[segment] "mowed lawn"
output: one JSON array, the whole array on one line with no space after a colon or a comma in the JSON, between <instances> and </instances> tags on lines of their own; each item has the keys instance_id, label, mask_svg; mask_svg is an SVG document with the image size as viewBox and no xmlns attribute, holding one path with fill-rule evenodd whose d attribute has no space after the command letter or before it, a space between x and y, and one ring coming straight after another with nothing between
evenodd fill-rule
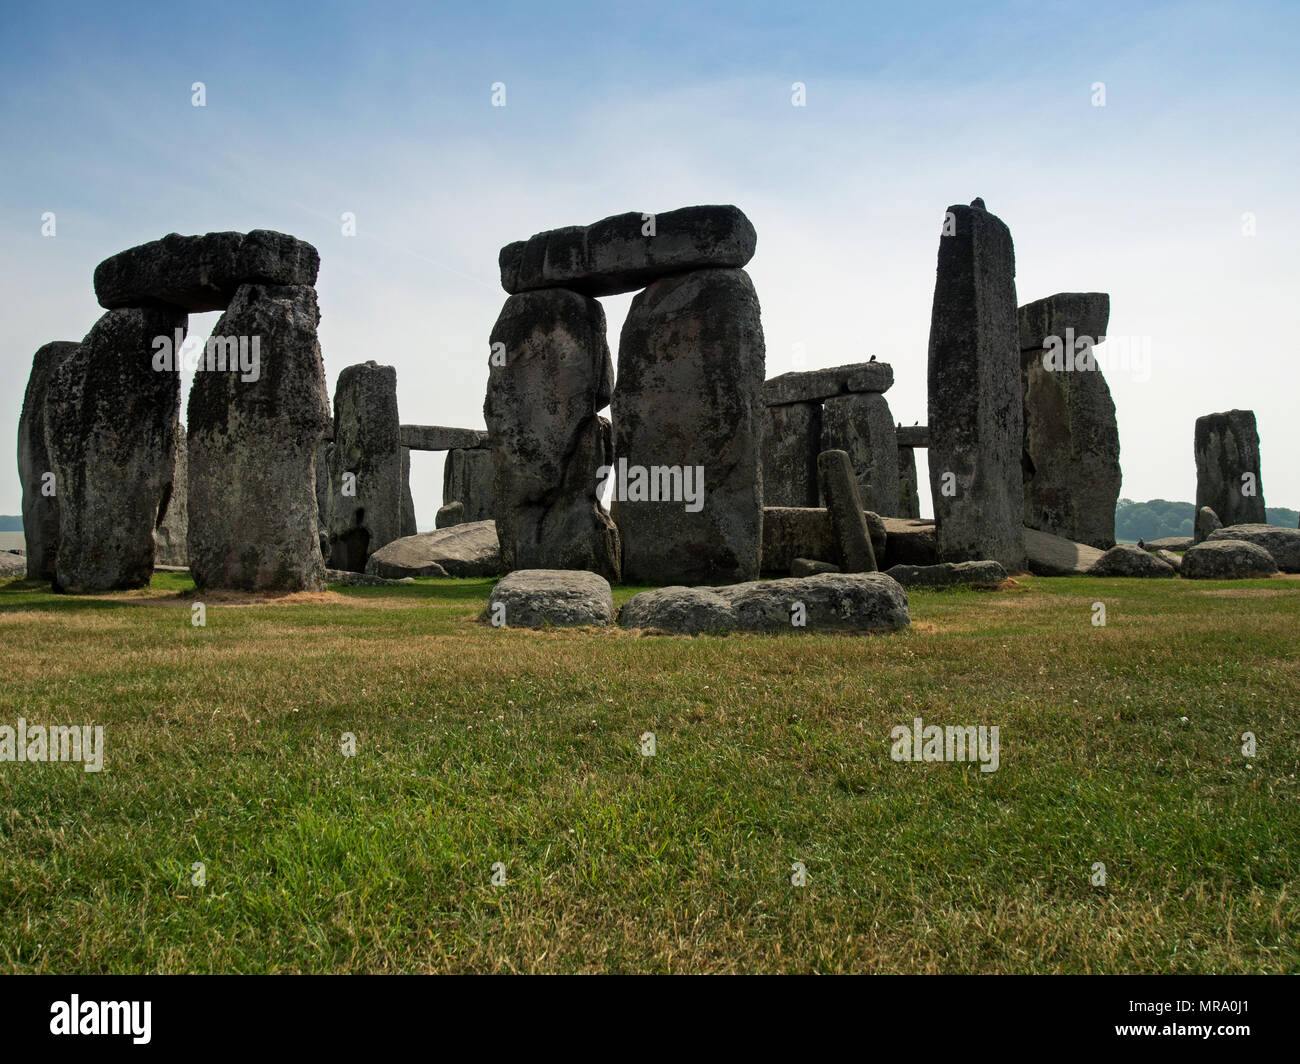
<instances>
[{"instance_id":1,"label":"mowed lawn","mask_svg":"<svg viewBox=\"0 0 1300 1064\"><path fill-rule=\"evenodd\" d=\"M0 764L0 970L28 972L535 972L1300 972L1300 578L1215 582L1021 578L1010 591L912 591L913 629L892 635L673 637L604 630L503 631L479 623L492 581L449 580L267 600L208 594L206 627L193 627L189 577L159 573L148 591L93 597L63 597L17 581L0 584L0 724L103 724L106 752L101 774L68 763ZM1000 765L893 762L890 730L919 716L927 723L1000 727ZM642 756L642 733L654 732L656 756ZM1256 736L1256 757L1242 756L1243 732ZM1095 601L1107 605L1106 627L1093 626ZM794 862L806 867L806 886L792 885ZM344 733L355 735L355 757L342 754Z\"/></svg>"}]
</instances>

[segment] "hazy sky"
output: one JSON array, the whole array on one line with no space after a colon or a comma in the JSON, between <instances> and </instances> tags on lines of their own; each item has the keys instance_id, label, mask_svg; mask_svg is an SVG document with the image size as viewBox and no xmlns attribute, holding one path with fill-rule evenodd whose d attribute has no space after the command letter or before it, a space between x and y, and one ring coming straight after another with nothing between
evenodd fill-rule
<instances>
[{"instance_id":1,"label":"hazy sky","mask_svg":"<svg viewBox=\"0 0 1300 1064\"><path fill-rule=\"evenodd\" d=\"M330 391L343 366L371 359L396 366L402 421L481 427L489 332L504 299L495 262L501 245L556 226L699 203L736 203L757 226L758 252L749 267L762 303L769 377L791 369L801 348L809 369L878 357L896 369L888 401L900 422L926 421L925 359L940 226L946 206L981 196L1014 234L1020 303L1065 290L1111 293L1110 335L1151 356L1107 372L1119 415L1125 497L1194 498L1193 421L1203 413L1245 406L1258 414L1266 502L1300 508L1300 422L1292 345L1300 327L1300 267L1293 249L1300 170L1296 47L1300 4L1258 4L1007 3L465 4L17 4L0 7L0 240L1 436L13 443L31 355L44 341L82 338L102 312L93 298L92 269L107 255L166 234L268 228L295 234L320 249L320 333ZM420 527L430 527L441 498L441 456L415 454L411 476ZM0 513L20 513L20 488L13 458L0 466ZM614 352L630 295L604 300ZM219 315L193 315L190 330L206 336ZM792 107L792 83L806 85L806 107ZM341 213L355 213L356 236L342 235ZM204 82L207 106L192 106L192 84ZM43 213L55 212L56 236L42 236ZM506 107L491 105L495 82L505 83Z\"/></svg>"}]
</instances>

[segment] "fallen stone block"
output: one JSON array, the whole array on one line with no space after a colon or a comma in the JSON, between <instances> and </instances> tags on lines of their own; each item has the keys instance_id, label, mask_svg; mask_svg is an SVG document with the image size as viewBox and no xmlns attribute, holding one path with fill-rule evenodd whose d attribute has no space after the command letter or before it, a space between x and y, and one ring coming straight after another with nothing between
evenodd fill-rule
<instances>
[{"instance_id":1,"label":"fallen stone block","mask_svg":"<svg viewBox=\"0 0 1300 1064\"><path fill-rule=\"evenodd\" d=\"M729 602L709 588L672 586L642 592L626 602L619 612L618 623L620 627L638 629L655 629L676 634L696 634L704 632L724 632L734 630L736 622L735 614Z\"/></svg>"},{"instance_id":2,"label":"fallen stone block","mask_svg":"<svg viewBox=\"0 0 1300 1064\"><path fill-rule=\"evenodd\" d=\"M1175 569L1160 557L1134 545L1120 544L1109 549L1088 569L1088 575L1100 577L1125 577L1148 578L1175 577L1177 573Z\"/></svg>"},{"instance_id":3,"label":"fallen stone block","mask_svg":"<svg viewBox=\"0 0 1300 1064\"><path fill-rule=\"evenodd\" d=\"M891 630L907 627L910 623L906 593L898 582L881 573L856 573L852 574L829 574L737 584L712 589L731 605L736 617L736 630L754 632L857 631Z\"/></svg>"},{"instance_id":4,"label":"fallen stone block","mask_svg":"<svg viewBox=\"0 0 1300 1064\"><path fill-rule=\"evenodd\" d=\"M957 563L940 563L932 565L895 565L884 574L891 577L905 587L943 587L957 585L975 585L994 586L1003 583L1007 578L1006 570L997 562L986 560L977 560Z\"/></svg>"},{"instance_id":5,"label":"fallen stone block","mask_svg":"<svg viewBox=\"0 0 1300 1064\"><path fill-rule=\"evenodd\" d=\"M1195 545L1184 554L1181 575L1190 579L1240 579L1272 576L1278 572L1278 568L1271 554L1261 546L1241 540L1222 539L1205 541Z\"/></svg>"},{"instance_id":6,"label":"fallen stone block","mask_svg":"<svg viewBox=\"0 0 1300 1064\"><path fill-rule=\"evenodd\" d=\"M465 523L392 541L371 556L366 565L366 573L391 578L426 576L476 578L495 576L502 572L502 561L494 521Z\"/></svg>"},{"instance_id":7,"label":"fallen stone block","mask_svg":"<svg viewBox=\"0 0 1300 1064\"><path fill-rule=\"evenodd\" d=\"M1221 528L1211 531L1205 541L1212 542L1227 540L1236 540L1251 543L1264 549L1270 554L1281 571L1287 573L1300 573L1300 529L1262 524L1240 524Z\"/></svg>"},{"instance_id":8,"label":"fallen stone block","mask_svg":"<svg viewBox=\"0 0 1300 1064\"><path fill-rule=\"evenodd\" d=\"M1027 569L1036 576L1063 576L1085 574L1100 560L1103 552L1096 548L1034 529L1024 528L1023 535Z\"/></svg>"},{"instance_id":9,"label":"fallen stone block","mask_svg":"<svg viewBox=\"0 0 1300 1064\"><path fill-rule=\"evenodd\" d=\"M574 570L516 570L501 579L493 589L484 619L499 627L568 627L609 625L614 613L612 590L607 580L598 574Z\"/></svg>"},{"instance_id":10,"label":"fallen stone block","mask_svg":"<svg viewBox=\"0 0 1300 1064\"><path fill-rule=\"evenodd\" d=\"M790 576L796 578L816 575L824 573L834 573L842 571L839 566L833 563L815 559L797 558L792 561L790 569Z\"/></svg>"}]
</instances>

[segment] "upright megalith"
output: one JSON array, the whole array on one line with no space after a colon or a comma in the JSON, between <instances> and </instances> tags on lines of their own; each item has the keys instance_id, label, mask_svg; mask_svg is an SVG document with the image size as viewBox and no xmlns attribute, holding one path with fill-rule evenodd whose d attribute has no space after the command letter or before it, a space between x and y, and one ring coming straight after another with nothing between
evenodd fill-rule
<instances>
[{"instance_id":1,"label":"upright megalith","mask_svg":"<svg viewBox=\"0 0 1300 1064\"><path fill-rule=\"evenodd\" d=\"M843 572L872 572L877 570L877 564L858 487L858 483L849 455L843 450L832 449L822 452L818 458L819 477L830 521L832 545L836 555L835 560Z\"/></svg>"},{"instance_id":2,"label":"upright megalith","mask_svg":"<svg viewBox=\"0 0 1300 1064\"><path fill-rule=\"evenodd\" d=\"M920 515L919 488L914 447L900 445L897 449L899 473L899 492L896 515L901 518L918 519Z\"/></svg>"},{"instance_id":3,"label":"upright megalith","mask_svg":"<svg viewBox=\"0 0 1300 1064\"><path fill-rule=\"evenodd\" d=\"M188 566L188 444L185 426L177 424L175 432L172 479L165 491L160 507L154 534L156 565Z\"/></svg>"},{"instance_id":4,"label":"upright megalith","mask_svg":"<svg viewBox=\"0 0 1300 1064\"><path fill-rule=\"evenodd\" d=\"M817 455L821 447L822 409L819 401L764 406L762 413L762 471L764 504L768 506L799 507L816 507L818 502Z\"/></svg>"},{"instance_id":5,"label":"upright megalith","mask_svg":"<svg viewBox=\"0 0 1300 1064\"><path fill-rule=\"evenodd\" d=\"M185 332L187 315L167 308L122 308L105 313L74 352L57 366L47 397L45 434L59 501L59 533L55 585L67 591L93 591L147 586L152 576L155 550L153 535L159 507L172 480L175 436L180 392L178 375L154 368L155 338Z\"/></svg>"},{"instance_id":6,"label":"upright megalith","mask_svg":"<svg viewBox=\"0 0 1300 1064\"><path fill-rule=\"evenodd\" d=\"M76 351L78 342L55 341L43 345L35 354L24 397L18 427L17 461L22 493L22 512L26 554L26 577L31 580L54 580L59 532L59 511L57 485L54 477L45 435L47 398L53 377L60 365Z\"/></svg>"},{"instance_id":7,"label":"upright megalith","mask_svg":"<svg viewBox=\"0 0 1300 1064\"><path fill-rule=\"evenodd\" d=\"M884 395L877 393L853 393L826 399L822 413L821 451L841 450L846 452L856 477L864 508L883 516L896 516L899 507L900 481L897 438L894 419Z\"/></svg>"},{"instance_id":8,"label":"upright megalith","mask_svg":"<svg viewBox=\"0 0 1300 1064\"><path fill-rule=\"evenodd\" d=\"M188 404L189 456L189 555L191 572L198 587L249 590L324 590L325 568L318 541L315 461L330 424L330 412L317 330L319 315L315 289L305 285L247 284L239 287L213 335L258 338L260 356L256 374L214 371L196 373Z\"/></svg>"},{"instance_id":9,"label":"upright megalith","mask_svg":"<svg viewBox=\"0 0 1300 1064\"><path fill-rule=\"evenodd\" d=\"M493 480L494 476L492 450L487 447L448 449L444 463L443 486L443 505L461 502L464 521L492 520L495 515L493 504Z\"/></svg>"},{"instance_id":10,"label":"upright megalith","mask_svg":"<svg viewBox=\"0 0 1300 1064\"><path fill-rule=\"evenodd\" d=\"M330 460L330 494L327 510L329 523L331 568L362 572L369 556L386 544L401 537L404 478L400 419L398 414L396 369L370 361L344 368L338 378L334 402L334 436Z\"/></svg>"},{"instance_id":11,"label":"upright megalith","mask_svg":"<svg viewBox=\"0 0 1300 1064\"><path fill-rule=\"evenodd\" d=\"M402 490L400 524L400 538L417 534L417 527L414 503L410 487L410 448L403 446L401 450L401 480Z\"/></svg>"},{"instance_id":12,"label":"upright megalith","mask_svg":"<svg viewBox=\"0 0 1300 1064\"><path fill-rule=\"evenodd\" d=\"M1023 437L1024 525L1104 550L1115 545L1114 516L1121 486L1120 447L1114 402L1093 348L1104 341L1110 307L1107 293L1060 293L1018 308L1024 419Z\"/></svg>"},{"instance_id":13,"label":"upright megalith","mask_svg":"<svg viewBox=\"0 0 1300 1064\"><path fill-rule=\"evenodd\" d=\"M1256 419L1252 410L1233 410L1198 417L1195 426L1194 446L1197 475L1196 507L1210 507L1224 526L1267 523L1261 476L1260 450Z\"/></svg>"},{"instance_id":14,"label":"upright megalith","mask_svg":"<svg viewBox=\"0 0 1300 1064\"><path fill-rule=\"evenodd\" d=\"M949 206L940 240L928 354L929 465L939 561L996 559L1011 573L1024 566L1022 457L1023 418L1013 244L1008 227L977 200L973 206Z\"/></svg>"},{"instance_id":15,"label":"upright megalith","mask_svg":"<svg viewBox=\"0 0 1300 1064\"><path fill-rule=\"evenodd\" d=\"M598 496L598 479L604 456L599 411L610 402L613 374L604 311L596 300L561 287L520 293L507 299L491 333L488 383L484 409L493 461L493 502L504 569L583 569L617 581L620 573L618 531Z\"/></svg>"},{"instance_id":16,"label":"upright megalith","mask_svg":"<svg viewBox=\"0 0 1300 1064\"><path fill-rule=\"evenodd\" d=\"M765 352L758 300L748 274L739 269L706 269L658 280L635 297L621 332L618 379L612 402L616 463L613 512L623 540L624 579L659 584L734 583L758 578L762 540L761 421Z\"/></svg>"}]
</instances>

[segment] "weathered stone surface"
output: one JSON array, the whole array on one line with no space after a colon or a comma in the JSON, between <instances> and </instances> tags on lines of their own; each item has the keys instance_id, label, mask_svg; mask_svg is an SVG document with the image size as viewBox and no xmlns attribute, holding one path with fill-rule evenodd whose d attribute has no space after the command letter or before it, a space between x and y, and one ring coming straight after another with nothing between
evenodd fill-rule
<instances>
[{"instance_id":1,"label":"weathered stone surface","mask_svg":"<svg viewBox=\"0 0 1300 1064\"><path fill-rule=\"evenodd\" d=\"M796 558L791 562L790 576L796 578L817 575L823 573L835 573L841 571L840 567L833 563L816 559Z\"/></svg>"},{"instance_id":2,"label":"weathered stone surface","mask_svg":"<svg viewBox=\"0 0 1300 1064\"><path fill-rule=\"evenodd\" d=\"M634 291L668 275L715 267L743 267L754 255L757 234L746 216L735 206L690 206L653 216L654 235L646 235L650 218L636 211L610 217L588 226L573 226L544 232L502 248L499 258L502 287L511 294L534 289L561 287L594 297Z\"/></svg>"},{"instance_id":3,"label":"weathered stone surface","mask_svg":"<svg viewBox=\"0 0 1300 1064\"><path fill-rule=\"evenodd\" d=\"M329 509L330 499L329 472L333 427L331 422L327 429L327 434L318 445L315 463L315 485L317 505L318 538L319 548L323 559L327 561L330 552L329 543Z\"/></svg>"},{"instance_id":4,"label":"weathered stone surface","mask_svg":"<svg viewBox=\"0 0 1300 1064\"><path fill-rule=\"evenodd\" d=\"M761 557L763 503L760 464L761 440L761 390L764 368L764 344L758 300L748 275L743 270L709 269L658 281L634 298L620 337L618 383L611 403L618 460L651 471L676 468L704 475L702 507L689 513L685 503L617 498L612 508L623 538L623 572L629 582L692 584L736 582L758 577Z\"/></svg>"},{"instance_id":5,"label":"weathered stone surface","mask_svg":"<svg viewBox=\"0 0 1300 1064\"><path fill-rule=\"evenodd\" d=\"M175 431L173 473L170 485L164 489L164 499L160 504L158 522L154 532L155 546L155 565L187 567L188 561L188 446L185 426L177 424Z\"/></svg>"},{"instance_id":6,"label":"weathered stone surface","mask_svg":"<svg viewBox=\"0 0 1300 1064\"><path fill-rule=\"evenodd\" d=\"M22 494L23 529L26 547L26 578L34 580L54 580L59 533L58 487L45 477L52 469L45 436L47 396L53 376L60 365L76 351L78 343L70 341L56 341L43 345L35 354L23 401L18 428L17 462Z\"/></svg>"},{"instance_id":7,"label":"weathered stone surface","mask_svg":"<svg viewBox=\"0 0 1300 1064\"><path fill-rule=\"evenodd\" d=\"M488 431L482 430L437 426L411 425L401 425L400 432L402 445L412 450L435 451L489 447Z\"/></svg>"},{"instance_id":8,"label":"weathered stone surface","mask_svg":"<svg viewBox=\"0 0 1300 1064\"><path fill-rule=\"evenodd\" d=\"M289 235L267 230L255 230L249 233L219 232L198 236L183 236L175 233L119 253L99 263L94 273L94 287L99 304L108 309L163 304L194 312L225 310L239 286L250 283L314 286L319 268L319 254L312 245Z\"/></svg>"},{"instance_id":9,"label":"weathered stone surface","mask_svg":"<svg viewBox=\"0 0 1300 1064\"><path fill-rule=\"evenodd\" d=\"M458 502L463 504L463 520L472 521L490 520L494 518L493 495L494 465L491 450L487 448L457 449L448 450L445 461L443 480L443 504Z\"/></svg>"},{"instance_id":10,"label":"weathered stone surface","mask_svg":"<svg viewBox=\"0 0 1300 1064\"><path fill-rule=\"evenodd\" d=\"M1090 292L1086 293L1058 293L1022 306L1018 310L1018 323L1019 345L1022 351L1039 351L1047 347L1049 339L1057 337L1065 346L1068 335L1077 340L1086 337L1096 344L1102 342L1108 326L1110 303L1109 293Z\"/></svg>"},{"instance_id":11,"label":"weathered stone surface","mask_svg":"<svg viewBox=\"0 0 1300 1064\"><path fill-rule=\"evenodd\" d=\"M814 507L818 505L817 456L821 448L821 404L816 402L765 406L760 416L762 425L762 473L764 506Z\"/></svg>"},{"instance_id":12,"label":"weathered stone surface","mask_svg":"<svg viewBox=\"0 0 1300 1064\"><path fill-rule=\"evenodd\" d=\"M941 561L994 559L1013 572L1024 565L1022 469L1023 421L1014 256L1010 231L1000 219L979 207L951 206L952 232L941 236L928 353L929 469Z\"/></svg>"},{"instance_id":13,"label":"weathered stone surface","mask_svg":"<svg viewBox=\"0 0 1300 1064\"><path fill-rule=\"evenodd\" d=\"M795 559L800 557L829 561L836 556L829 513L822 508L764 507L762 570L764 574L783 575L790 572ZM878 559L885 555L887 547L886 527L892 519L884 519L867 511L864 515L870 535L873 553ZM933 549L933 529L931 525L931 553Z\"/></svg>"},{"instance_id":14,"label":"weathered stone surface","mask_svg":"<svg viewBox=\"0 0 1300 1064\"><path fill-rule=\"evenodd\" d=\"M636 629L654 629L677 634L690 634L733 630L736 625L735 613L728 601L709 588L673 586L655 589L639 593L623 605L618 615L618 626Z\"/></svg>"},{"instance_id":15,"label":"weathered stone surface","mask_svg":"<svg viewBox=\"0 0 1300 1064\"><path fill-rule=\"evenodd\" d=\"M187 423L189 433L188 538L190 570L198 587L249 590L321 590L326 585L317 523L316 456L331 419L317 328L319 316L315 290L307 285L242 285L214 329L215 336L260 336L260 373L256 381L243 381L239 372L197 372L189 398Z\"/></svg>"},{"instance_id":16,"label":"weathered stone surface","mask_svg":"<svg viewBox=\"0 0 1300 1064\"><path fill-rule=\"evenodd\" d=\"M1101 577L1174 577L1177 571L1161 558L1134 545L1120 544L1110 548L1088 570L1089 575Z\"/></svg>"},{"instance_id":17,"label":"weathered stone surface","mask_svg":"<svg viewBox=\"0 0 1300 1064\"><path fill-rule=\"evenodd\" d=\"M1005 569L995 561L982 560L928 565L896 565L887 570L886 575L896 580L905 587L917 586L936 587L959 585L981 585L994 586L1002 583L1008 578Z\"/></svg>"},{"instance_id":18,"label":"weathered stone surface","mask_svg":"<svg viewBox=\"0 0 1300 1064\"><path fill-rule=\"evenodd\" d=\"M901 564L922 565L938 564L935 523L931 519L882 518L882 524L887 538L883 549L876 547L878 564L886 568Z\"/></svg>"},{"instance_id":19,"label":"weathered stone surface","mask_svg":"<svg viewBox=\"0 0 1300 1064\"><path fill-rule=\"evenodd\" d=\"M851 393L882 393L889 390L894 381L892 365L882 362L864 362L807 371L791 371L765 381L762 388L762 402L770 406L819 401Z\"/></svg>"},{"instance_id":20,"label":"weathered stone surface","mask_svg":"<svg viewBox=\"0 0 1300 1064\"><path fill-rule=\"evenodd\" d=\"M1208 534L1207 541L1237 540L1254 544L1268 551L1281 571L1287 573L1300 573L1300 529L1262 524L1242 524L1215 529Z\"/></svg>"},{"instance_id":21,"label":"weathered stone surface","mask_svg":"<svg viewBox=\"0 0 1300 1064\"><path fill-rule=\"evenodd\" d=\"M1022 532L1026 555L1026 566L1032 574L1042 576L1063 576L1087 573L1102 557L1103 552L1096 548L1037 530L1026 528Z\"/></svg>"},{"instance_id":22,"label":"weathered stone surface","mask_svg":"<svg viewBox=\"0 0 1300 1064\"><path fill-rule=\"evenodd\" d=\"M1074 350L1079 337L1104 338L1110 299L1105 293L1063 293L1020 308L1024 435L1023 440L1024 525L1105 550L1115 545L1114 516L1121 485L1120 446L1114 403L1098 361L1087 349ZM1027 337L1037 336L1040 328L1056 329L1033 340L1034 344L1058 335L1064 347L1052 353L1039 347L1023 349Z\"/></svg>"},{"instance_id":23,"label":"weathered stone surface","mask_svg":"<svg viewBox=\"0 0 1300 1064\"><path fill-rule=\"evenodd\" d=\"M819 479L831 527L831 539L834 559L842 571L851 573L876 571L877 565L852 464L847 453L842 450L824 450L818 457Z\"/></svg>"},{"instance_id":24,"label":"weathered stone surface","mask_svg":"<svg viewBox=\"0 0 1300 1064\"><path fill-rule=\"evenodd\" d=\"M855 475L864 508L880 514L893 516L899 504L900 483L895 423L887 402L881 394L853 394L826 400L823 408L821 451L841 450L846 452Z\"/></svg>"},{"instance_id":25,"label":"weathered stone surface","mask_svg":"<svg viewBox=\"0 0 1300 1064\"><path fill-rule=\"evenodd\" d=\"M1160 558L1169 565L1177 572L1181 572L1182 563L1182 559L1181 555L1166 549L1159 549L1154 552L1155 556Z\"/></svg>"},{"instance_id":26,"label":"weathered stone surface","mask_svg":"<svg viewBox=\"0 0 1300 1064\"><path fill-rule=\"evenodd\" d=\"M807 577L743 583L712 589L730 604L735 614L737 630L757 632L800 632L820 630L841 630L866 631L904 628L910 624L906 593L896 581L882 573L857 573L853 574L823 574ZM797 626L791 622L802 614L805 625Z\"/></svg>"},{"instance_id":27,"label":"weathered stone surface","mask_svg":"<svg viewBox=\"0 0 1300 1064\"><path fill-rule=\"evenodd\" d=\"M505 569L585 569L617 581L621 569L618 530L597 496L598 475L605 453L598 411L610 402L613 369L605 334L605 315L598 301L561 288L513 295L506 302L491 333L491 343L503 345L505 360L491 359L484 411L492 447L494 475L492 503Z\"/></svg>"},{"instance_id":28,"label":"weathered stone surface","mask_svg":"<svg viewBox=\"0 0 1300 1064\"><path fill-rule=\"evenodd\" d=\"M549 626L564 627L609 625L614 615L612 591L608 581L598 574L574 570L513 570L493 587L485 620L500 620L497 626L534 628Z\"/></svg>"},{"instance_id":29,"label":"weathered stone surface","mask_svg":"<svg viewBox=\"0 0 1300 1064\"><path fill-rule=\"evenodd\" d=\"M1190 579L1236 579L1273 576L1279 569L1272 555L1260 545L1240 540L1220 539L1204 541L1191 547L1183 556L1181 574Z\"/></svg>"},{"instance_id":30,"label":"weathered stone surface","mask_svg":"<svg viewBox=\"0 0 1300 1064\"><path fill-rule=\"evenodd\" d=\"M464 505L461 501L444 504L436 513L435 528L440 529L464 523L466 519Z\"/></svg>"},{"instance_id":31,"label":"weathered stone surface","mask_svg":"<svg viewBox=\"0 0 1300 1064\"><path fill-rule=\"evenodd\" d=\"M1157 552L1162 550L1169 551L1184 551L1194 544L1193 537L1164 537L1145 541L1144 545L1147 550Z\"/></svg>"},{"instance_id":32,"label":"weathered stone surface","mask_svg":"<svg viewBox=\"0 0 1300 1064\"><path fill-rule=\"evenodd\" d=\"M1200 506L1197 511L1194 526L1194 534L1193 543L1198 543L1203 541L1214 531L1223 527L1222 523L1213 509L1208 506Z\"/></svg>"},{"instance_id":33,"label":"weathered stone surface","mask_svg":"<svg viewBox=\"0 0 1300 1064\"><path fill-rule=\"evenodd\" d=\"M1210 506L1224 526L1247 524L1265 524L1267 520L1260 468L1260 448L1255 416L1250 410L1232 410L1198 417L1195 427L1194 447L1197 472L1196 508Z\"/></svg>"},{"instance_id":34,"label":"weathered stone surface","mask_svg":"<svg viewBox=\"0 0 1300 1064\"><path fill-rule=\"evenodd\" d=\"M418 532L413 498L410 486L410 448L401 447L401 476L402 490L400 528L399 536L403 537L416 534Z\"/></svg>"},{"instance_id":35,"label":"weathered stone surface","mask_svg":"<svg viewBox=\"0 0 1300 1064\"><path fill-rule=\"evenodd\" d=\"M154 337L174 337L177 329L184 331L188 319L183 312L159 308L109 310L98 321L80 345L54 369L46 397L45 440L59 500L59 526L55 586L72 592L148 586L154 568L154 531L159 505L173 476L174 437L179 407L179 375L153 369Z\"/></svg>"},{"instance_id":36,"label":"weathered stone surface","mask_svg":"<svg viewBox=\"0 0 1300 1064\"><path fill-rule=\"evenodd\" d=\"M426 576L486 577L499 575L503 570L495 522L481 521L461 524L396 540L377 551L367 562L366 573L391 578Z\"/></svg>"},{"instance_id":37,"label":"weathered stone surface","mask_svg":"<svg viewBox=\"0 0 1300 1064\"><path fill-rule=\"evenodd\" d=\"M412 578L392 579L346 570L326 569L326 584L334 585L372 587L379 586L402 586L415 583Z\"/></svg>"},{"instance_id":38,"label":"weathered stone surface","mask_svg":"<svg viewBox=\"0 0 1300 1064\"><path fill-rule=\"evenodd\" d=\"M370 361L344 368L339 375L334 398L334 439L330 455L330 499L328 507L331 567L363 572L367 558L382 546L401 537L404 478L395 368Z\"/></svg>"},{"instance_id":39,"label":"weathered stone surface","mask_svg":"<svg viewBox=\"0 0 1300 1064\"><path fill-rule=\"evenodd\" d=\"M899 446L897 450L899 473L899 490L896 514L901 518L919 519L920 513L919 488L914 448Z\"/></svg>"},{"instance_id":40,"label":"weathered stone surface","mask_svg":"<svg viewBox=\"0 0 1300 1064\"><path fill-rule=\"evenodd\" d=\"M895 430L899 447L914 447L928 448L930 437L929 427L920 425L908 426L897 425Z\"/></svg>"},{"instance_id":41,"label":"weathered stone surface","mask_svg":"<svg viewBox=\"0 0 1300 1064\"><path fill-rule=\"evenodd\" d=\"M9 579L15 577L21 577L27 575L27 561L25 557L5 551L0 551L0 579Z\"/></svg>"}]
</instances>

